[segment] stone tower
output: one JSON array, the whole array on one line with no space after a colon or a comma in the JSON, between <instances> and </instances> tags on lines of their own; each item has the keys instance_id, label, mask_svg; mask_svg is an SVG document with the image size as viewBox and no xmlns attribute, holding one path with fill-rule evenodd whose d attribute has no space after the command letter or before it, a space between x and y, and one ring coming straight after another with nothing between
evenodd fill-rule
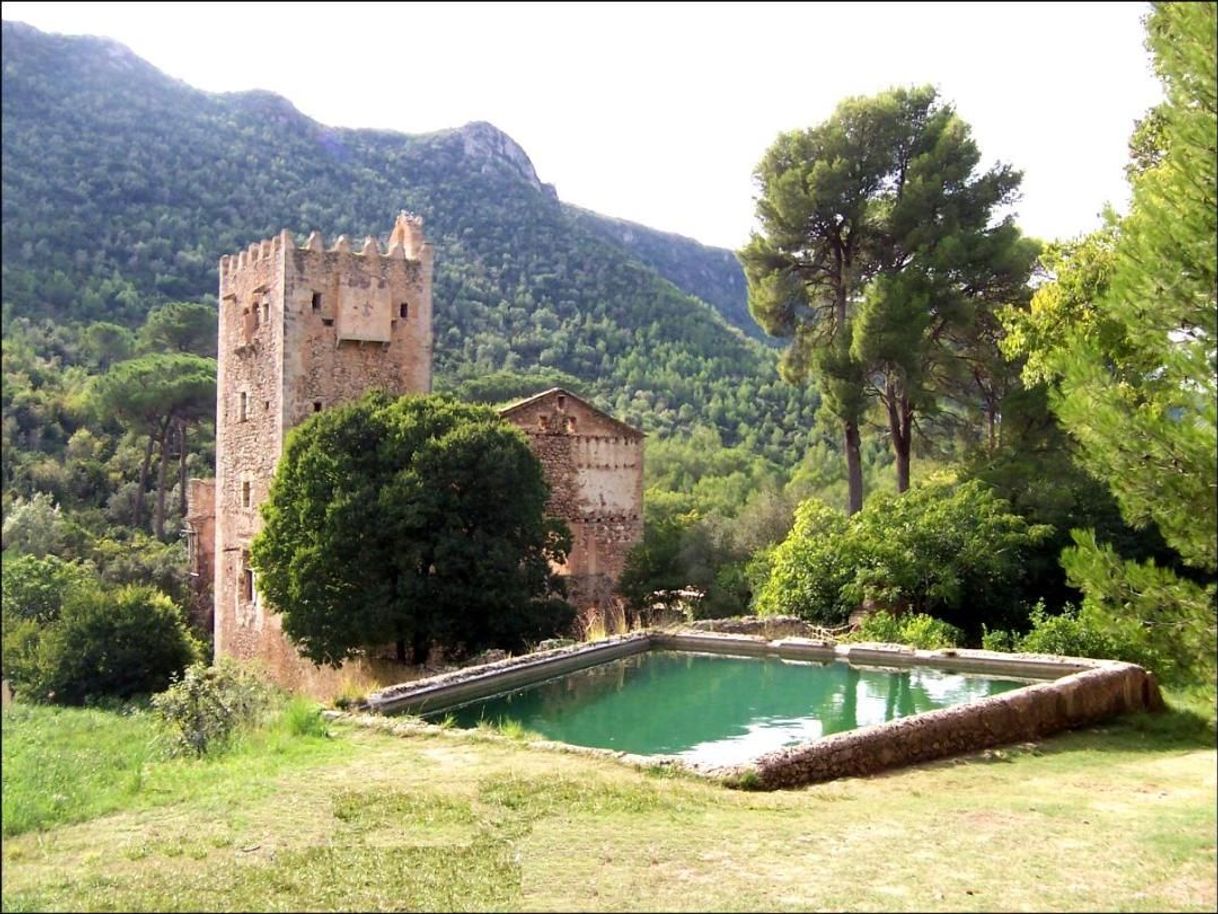
<instances>
[{"instance_id":1,"label":"stone tower","mask_svg":"<svg viewBox=\"0 0 1218 914\"><path fill-rule=\"evenodd\" d=\"M299 248L287 230L238 254L222 257L219 266L219 332L214 509L214 655L262 660L285 686L297 683L305 666L281 632L279 616L262 607L249 561L249 545L262 524L258 509L266 496L288 430L324 408L358 398L375 387L396 395L431 391L433 247L424 240L421 220L404 212L398 216L385 252L371 236L355 251L344 236L327 249L317 231ZM207 550L201 535L196 550Z\"/></svg>"}]
</instances>

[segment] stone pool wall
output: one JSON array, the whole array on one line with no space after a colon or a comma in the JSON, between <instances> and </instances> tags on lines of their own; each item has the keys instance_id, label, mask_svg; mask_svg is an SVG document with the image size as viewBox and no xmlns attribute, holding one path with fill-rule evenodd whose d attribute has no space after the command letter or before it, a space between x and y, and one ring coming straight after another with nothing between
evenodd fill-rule
<instances>
[{"instance_id":1,"label":"stone pool wall","mask_svg":"<svg viewBox=\"0 0 1218 914\"><path fill-rule=\"evenodd\" d=\"M752 764L726 774L729 780L764 789L792 787L848 776L868 775L882 770L1013 743L1039 739L1053 733L1091 724L1125 712L1161 709L1162 700L1153 676L1138 666L1114 661L1043 683L964 704L841 733L762 756Z\"/></svg>"},{"instance_id":2,"label":"stone pool wall","mask_svg":"<svg viewBox=\"0 0 1218 914\"><path fill-rule=\"evenodd\" d=\"M769 641L759 636L671 630L641 632L522 656L391 687L368 697L372 711L417 713L496 693L653 648L707 652L819 662L841 661L872 667L905 669L920 666L1030 681L1026 687L968 703L840 733L763 755L746 765L723 768L700 767L671 757L629 757L608 750L590 749L585 751L637 763L666 764L737 786L758 789L790 788L848 776L861 776L896 767L1036 739L1128 712L1161 710L1163 703L1154 675L1135 665L1116 661L958 649L926 651L896 645L865 643L837 644L830 640L792 637Z\"/></svg>"}]
</instances>

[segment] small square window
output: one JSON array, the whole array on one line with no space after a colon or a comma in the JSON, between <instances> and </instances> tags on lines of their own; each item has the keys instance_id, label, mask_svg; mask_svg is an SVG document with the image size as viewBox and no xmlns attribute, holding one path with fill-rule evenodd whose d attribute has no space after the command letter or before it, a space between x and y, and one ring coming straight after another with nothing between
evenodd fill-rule
<instances>
[{"instance_id":1,"label":"small square window","mask_svg":"<svg viewBox=\"0 0 1218 914\"><path fill-rule=\"evenodd\" d=\"M322 401L313 401L313 412L316 413L320 412L322 409Z\"/></svg>"},{"instance_id":2,"label":"small square window","mask_svg":"<svg viewBox=\"0 0 1218 914\"><path fill-rule=\"evenodd\" d=\"M322 322L324 326L333 326L334 322L333 318L322 318Z\"/></svg>"}]
</instances>

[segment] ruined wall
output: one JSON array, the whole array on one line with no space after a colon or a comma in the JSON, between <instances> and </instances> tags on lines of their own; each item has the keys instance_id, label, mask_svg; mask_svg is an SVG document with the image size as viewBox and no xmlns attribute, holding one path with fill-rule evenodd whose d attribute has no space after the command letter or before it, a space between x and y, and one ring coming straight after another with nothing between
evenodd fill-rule
<instances>
[{"instance_id":1,"label":"ruined wall","mask_svg":"<svg viewBox=\"0 0 1218 914\"><path fill-rule=\"evenodd\" d=\"M555 569L568 576L569 596L579 609L586 605L604 606L612 599L629 550L642 539L643 433L611 418L567 391L555 389L500 411L503 416L525 432L552 489L546 510L549 515L564 519L572 531L573 545L566 564Z\"/></svg>"},{"instance_id":2,"label":"ruined wall","mask_svg":"<svg viewBox=\"0 0 1218 914\"><path fill-rule=\"evenodd\" d=\"M432 247L423 240L421 221L402 213L393 228L387 253L370 237L356 253L341 236L329 250L316 232L301 249L287 232L220 260L220 306L217 399L214 562L215 654L260 662L285 686L316 691L337 678L301 659L281 632L280 618L263 605L248 559L249 544L262 526L258 508L266 498L286 432L316 411L354 399L376 386L394 395L429 392L431 377L431 297ZM202 525L203 503L190 506Z\"/></svg>"}]
</instances>

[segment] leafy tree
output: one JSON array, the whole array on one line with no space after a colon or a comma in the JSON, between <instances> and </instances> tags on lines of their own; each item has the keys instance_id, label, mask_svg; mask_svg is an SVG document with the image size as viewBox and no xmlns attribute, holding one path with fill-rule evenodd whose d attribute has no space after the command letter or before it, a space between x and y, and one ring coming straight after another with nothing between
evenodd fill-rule
<instances>
[{"instance_id":1,"label":"leafy tree","mask_svg":"<svg viewBox=\"0 0 1218 914\"><path fill-rule=\"evenodd\" d=\"M574 617L571 608L557 599L560 586L548 563L566 556L570 534L543 516L547 491L542 472L522 433L502 422L493 410L436 396L391 398L372 393L357 402L317 414L291 432L262 512L265 525L250 549L260 591L283 617L283 629L311 661L336 665L364 649L396 643L399 660L405 660L407 643L420 663L434 640L475 649L486 646L519 647L524 640L549 636Z\"/></svg>"},{"instance_id":2,"label":"leafy tree","mask_svg":"<svg viewBox=\"0 0 1218 914\"><path fill-rule=\"evenodd\" d=\"M1218 131L1215 4L1159 3L1147 19L1148 42L1167 99L1135 135L1131 169L1132 204L1129 216L1080 244L1058 261L1056 282L1038 291L1029 319L1012 321L1027 333L1017 344L1050 385L1051 406L1079 445L1078 460L1111 488L1127 521L1139 527L1154 524L1188 567L1184 578L1160 567L1124 561L1083 530L1073 534L1076 544L1061 557L1072 582L1085 592L1084 608L1097 607L1117 625L1133 617L1147 627L1158 642L1188 653L1199 672L1212 671L1218 639L1215 604L1218 557L1218 478L1216 420L1218 412L1218 271L1214 241L1218 231L1215 136ZM1054 311L1066 318L1046 333L1039 318Z\"/></svg>"},{"instance_id":3,"label":"leafy tree","mask_svg":"<svg viewBox=\"0 0 1218 914\"><path fill-rule=\"evenodd\" d=\"M143 501L153 450L159 448L156 510L153 527L154 535L162 539L164 529L167 459L171 436L176 436L180 452L180 476L185 475L185 437L187 425L214 415L216 366L214 360L186 353L148 355L116 364L106 374L97 377L91 391L92 408L100 415L115 418L132 432L146 436L147 440L140 469L135 516L137 525L143 521ZM185 491L185 478L181 482L181 492Z\"/></svg>"},{"instance_id":4,"label":"leafy tree","mask_svg":"<svg viewBox=\"0 0 1218 914\"><path fill-rule=\"evenodd\" d=\"M885 410L896 461L898 492L908 488L913 422L917 413L932 409L949 376L962 370L955 364L983 339L975 329L992 306L1020 293L1034 260L1034 247L1021 240L1010 218L991 227L993 209L1011 200L1020 176L1003 165L975 176L980 154L966 127L950 106L937 103L934 89L926 87L845 100L824 125L780 136L754 173L762 192L756 212L762 228L740 254L749 283L750 309L771 335L793 338L782 362L784 377L795 382L815 375L827 405L843 423L848 472L850 514L861 509L864 497L858 430L868 398L877 398Z\"/></svg>"},{"instance_id":5,"label":"leafy tree","mask_svg":"<svg viewBox=\"0 0 1218 914\"><path fill-rule=\"evenodd\" d=\"M72 593L83 588L95 580L95 571L85 564L65 561L53 555L42 557L27 554L4 559L2 580L3 608L5 619L28 619L44 625L57 619L65 599Z\"/></svg>"},{"instance_id":6,"label":"leafy tree","mask_svg":"<svg viewBox=\"0 0 1218 914\"><path fill-rule=\"evenodd\" d=\"M139 333L140 347L146 352L178 352L191 353L210 358L216 358L218 339L218 317L214 306L198 302L171 302L157 307L150 311Z\"/></svg>"}]
</instances>

